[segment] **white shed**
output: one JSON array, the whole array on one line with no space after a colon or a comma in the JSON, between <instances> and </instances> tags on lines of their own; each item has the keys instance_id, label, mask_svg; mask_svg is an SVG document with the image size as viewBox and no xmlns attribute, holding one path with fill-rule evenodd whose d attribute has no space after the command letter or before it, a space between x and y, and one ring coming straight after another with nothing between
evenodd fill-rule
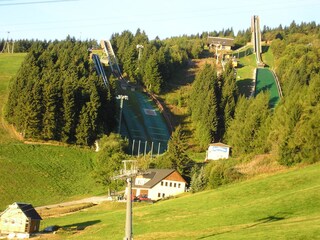
<instances>
[{"instance_id":1,"label":"white shed","mask_svg":"<svg viewBox=\"0 0 320 240\"><path fill-rule=\"evenodd\" d=\"M212 160L224 159L228 159L229 158L230 150L231 147L228 145L218 142L219 143L214 143L209 145L206 155L206 157L205 161Z\"/></svg>"},{"instance_id":2,"label":"white shed","mask_svg":"<svg viewBox=\"0 0 320 240\"><path fill-rule=\"evenodd\" d=\"M9 205L7 209L0 215L0 233L8 234L11 233L29 233L38 232L40 225L41 217L34 208L31 204L25 203L20 203L16 202L11 205Z\"/></svg>"}]
</instances>

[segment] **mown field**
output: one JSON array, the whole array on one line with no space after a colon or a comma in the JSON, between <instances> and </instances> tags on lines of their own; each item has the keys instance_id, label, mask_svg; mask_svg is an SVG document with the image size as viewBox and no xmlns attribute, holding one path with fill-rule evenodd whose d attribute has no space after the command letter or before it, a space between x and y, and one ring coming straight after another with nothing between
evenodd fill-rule
<instances>
[{"instance_id":1,"label":"mown field","mask_svg":"<svg viewBox=\"0 0 320 240\"><path fill-rule=\"evenodd\" d=\"M12 127L3 119L4 114L3 110L8 94L8 89L10 80L18 70L26 54L0 54L0 123L0 212L5 209L8 205L16 201L31 203L36 206L60 202L86 196L104 193L102 187L97 185L91 175L93 165L94 151L75 147L32 144L25 144L17 139Z\"/></svg>"},{"instance_id":2,"label":"mown field","mask_svg":"<svg viewBox=\"0 0 320 240\"><path fill-rule=\"evenodd\" d=\"M1 178L0 185L0 210L2 210L9 204L16 201L21 202L29 202L36 206L61 202L78 197L82 197L91 195L101 193L102 189L95 182L91 175L93 160L93 155L91 150L80 150L77 148L58 146L32 145L20 143L12 143L10 144L4 144L0 145L0 174Z\"/></svg>"},{"instance_id":3,"label":"mown field","mask_svg":"<svg viewBox=\"0 0 320 240\"><path fill-rule=\"evenodd\" d=\"M135 205L133 211L133 222L134 239L241 239L320 239L320 207L319 203L320 197L320 165L316 164L302 168L291 170L273 175L264 176L212 190L194 194L188 193L178 198L163 201L150 205ZM82 226L84 230L64 231L54 235L47 235L53 239L122 239L124 235L125 211L125 204L115 203L106 203L84 211L63 217L47 219L43 222L42 227L56 224L68 228L74 228Z\"/></svg>"}]
</instances>

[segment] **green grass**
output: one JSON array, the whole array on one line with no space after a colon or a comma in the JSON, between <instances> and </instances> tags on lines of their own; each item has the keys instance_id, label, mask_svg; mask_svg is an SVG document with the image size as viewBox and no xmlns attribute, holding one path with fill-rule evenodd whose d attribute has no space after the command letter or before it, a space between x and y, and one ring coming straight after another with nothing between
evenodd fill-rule
<instances>
[{"instance_id":1,"label":"green grass","mask_svg":"<svg viewBox=\"0 0 320 240\"><path fill-rule=\"evenodd\" d=\"M93 151L73 147L33 145L18 143L13 143L9 144L0 144L0 151L0 211L13 202L17 201L24 202L29 202L36 206L60 202L72 199L100 193L102 192L102 188L96 184L91 175L92 169L92 165Z\"/></svg>"},{"instance_id":2,"label":"green grass","mask_svg":"<svg viewBox=\"0 0 320 240\"><path fill-rule=\"evenodd\" d=\"M162 201L152 205L135 206L133 220L134 239L271 239L319 239L320 233L320 207L319 203L320 197L320 164L310 166L274 175L261 177L222 187L218 189L194 194L186 194L180 198ZM108 203L83 212L58 218L44 220L43 226L55 224L62 226L88 226L82 231L71 235L58 235L56 239L123 239L125 218L124 203L121 208L118 203Z\"/></svg>"},{"instance_id":3,"label":"green grass","mask_svg":"<svg viewBox=\"0 0 320 240\"><path fill-rule=\"evenodd\" d=\"M267 46L262 46L263 48L262 59L265 64L266 64L271 68L275 67L274 66L274 57L271 50L271 47Z\"/></svg>"},{"instance_id":4,"label":"green grass","mask_svg":"<svg viewBox=\"0 0 320 240\"><path fill-rule=\"evenodd\" d=\"M13 140L7 128L5 128L6 125L3 119L4 114L3 113L5 104L7 100L9 83L10 83L10 79L15 75L19 68L23 60L26 55L25 53L11 54L3 53L1 54L0 55L0 122L3 124L0 124L0 143L11 141Z\"/></svg>"},{"instance_id":5,"label":"green grass","mask_svg":"<svg viewBox=\"0 0 320 240\"><path fill-rule=\"evenodd\" d=\"M256 68L256 61L255 56L256 55L252 54L250 55L239 59L239 68L237 68L237 83L239 90L240 94L244 95L247 97L249 97L251 93L254 69Z\"/></svg>"}]
</instances>

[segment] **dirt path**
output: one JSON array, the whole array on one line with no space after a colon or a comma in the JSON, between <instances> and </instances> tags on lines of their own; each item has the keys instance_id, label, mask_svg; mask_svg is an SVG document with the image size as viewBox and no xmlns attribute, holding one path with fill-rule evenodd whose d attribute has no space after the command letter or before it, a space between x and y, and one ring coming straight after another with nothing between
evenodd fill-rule
<instances>
[{"instance_id":1,"label":"dirt path","mask_svg":"<svg viewBox=\"0 0 320 240\"><path fill-rule=\"evenodd\" d=\"M71 206L81 204L88 203L99 204L105 201L110 201L110 197L106 196L94 196L96 197L92 197L78 200L67 202L56 204L49 205L37 207L35 208L36 210L47 209L63 207Z\"/></svg>"}]
</instances>

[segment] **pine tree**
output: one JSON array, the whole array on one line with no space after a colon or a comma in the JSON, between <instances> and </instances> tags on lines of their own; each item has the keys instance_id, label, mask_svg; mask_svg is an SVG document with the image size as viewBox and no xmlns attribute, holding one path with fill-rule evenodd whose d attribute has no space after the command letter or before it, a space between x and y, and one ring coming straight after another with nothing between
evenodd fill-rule
<instances>
[{"instance_id":1,"label":"pine tree","mask_svg":"<svg viewBox=\"0 0 320 240\"><path fill-rule=\"evenodd\" d=\"M190 104L191 116L194 123L195 129L195 136L199 141L199 145L202 147L207 147L208 144L218 139L218 126L219 118L218 114L219 98L219 87L217 74L215 69L210 65L206 64L205 66L197 76L193 84L189 102Z\"/></svg>"},{"instance_id":2,"label":"pine tree","mask_svg":"<svg viewBox=\"0 0 320 240\"><path fill-rule=\"evenodd\" d=\"M260 93L257 97L247 100L244 96L240 97L235 111L235 118L231 121L226 133L226 139L229 145L231 145L233 149L234 156L238 156L243 154L252 153L264 153L268 147L266 144L264 139L266 139L268 135L264 126L268 121L269 114L270 114L268 106L269 97L269 93Z\"/></svg>"},{"instance_id":3,"label":"pine tree","mask_svg":"<svg viewBox=\"0 0 320 240\"><path fill-rule=\"evenodd\" d=\"M239 94L233 69L231 62L229 62L225 68L225 71L223 72L221 83L222 81L222 89L220 105L220 115L219 122L220 120L219 129L219 135L220 139L222 139L224 135L227 128L228 128L231 121L234 117L235 109L237 101Z\"/></svg>"},{"instance_id":4,"label":"pine tree","mask_svg":"<svg viewBox=\"0 0 320 240\"><path fill-rule=\"evenodd\" d=\"M154 54L150 56L146 63L143 79L146 86L148 90L155 93L159 93L161 89L161 87L163 80L160 74L159 69L159 65L157 61L156 56L155 54Z\"/></svg>"},{"instance_id":5,"label":"pine tree","mask_svg":"<svg viewBox=\"0 0 320 240\"><path fill-rule=\"evenodd\" d=\"M193 165L193 161L189 158L186 152L187 146L183 132L180 125L179 125L172 134L172 135L168 143L168 151L165 156L171 163L172 168L176 169L180 174L186 177L189 177L189 174Z\"/></svg>"},{"instance_id":6,"label":"pine tree","mask_svg":"<svg viewBox=\"0 0 320 240\"><path fill-rule=\"evenodd\" d=\"M66 77L65 81L64 82L62 92L63 90L63 115L64 123L62 129L62 141L69 143L70 143L75 141L75 135L77 120L76 122L77 117L76 106L76 87L74 83L73 78Z\"/></svg>"}]
</instances>

